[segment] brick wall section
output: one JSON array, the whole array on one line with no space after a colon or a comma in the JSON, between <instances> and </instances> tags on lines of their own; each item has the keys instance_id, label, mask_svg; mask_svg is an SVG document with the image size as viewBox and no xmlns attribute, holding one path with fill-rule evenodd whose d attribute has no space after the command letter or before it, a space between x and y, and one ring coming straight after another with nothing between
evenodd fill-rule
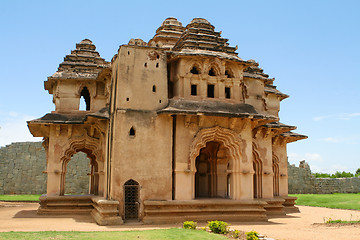
<instances>
[{"instance_id":1,"label":"brick wall section","mask_svg":"<svg viewBox=\"0 0 360 240\"><path fill-rule=\"evenodd\" d=\"M42 146L41 142L18 142L0 148L0 194L41 194L46 193L46 174L42 173L46 168L46 156L45 151ZM68 173L66 180L66 191L69 193L87 193L88 189L88 185L89 177L85 174L90 172L88 165L89 161L84 153L77 153L68 164Z\"/></svg>"},{"instance_id":2,"label":"brick wall section","mask_svg":"<svg viewBox=\"0 0 360 240\"><path fill-rule=\"evenodd\" d=\"M288 178L289 194L319 194L342 193L360 193L360 177L346 178L315 178L311 175L311 171L307 164L303 165L301 164L299 165L303 167L297 167L294 165L288 165Z\"/></svg>"}]
</instances>

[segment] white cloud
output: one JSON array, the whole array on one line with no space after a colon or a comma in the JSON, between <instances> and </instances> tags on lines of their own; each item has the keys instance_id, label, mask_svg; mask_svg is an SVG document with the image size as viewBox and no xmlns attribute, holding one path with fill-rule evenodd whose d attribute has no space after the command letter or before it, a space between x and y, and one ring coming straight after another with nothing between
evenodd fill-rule
<instances>
[{"instance_id":1,"label":"white cloud","mask_svg":"<svg viewBox=\"0 0 360 240\"><path fill-rule=\"evenodd\" d=\"M7 113L1 112L2 119L0 121L0 146L4 146L10 144L14 142L35 141L41 141L42 138L36 138L32 136L28 129L26 121L31 120L36 118L32 116L26 115L21 113L11 112Z\"/></svg>"},{"instance_id":2,"label":"white cloud","mask_svg":"<svg viewBox=\"0 0 360 240\"><path fill-rule=\"evenodd\" d=\"M299 166L300 161L305 160L310 166L311 171L313 172L317 172L326 170L327 169L323 169L316 164L323 164L324 160L322 156L318 153L307 153L301 154L293 152L289 152L288 155L288 160L290 164L294 164L297 166Z\"/></svg>"},{"instance_id":3,"label":"white cloud","mask_svg":"<svg viewBox=\"0 0 360 240\"><path fill-rule=\"evenodd\" d=\"M330 172L331 173L335 173L336 171L340 171L340 172L344 171L346 172L350 172L350 170L346 167L342 165L338 164L333 164L335 165L331 165Z\"/></svg>"},{"instance_id":4,"label":"white cloud","mask_svg":"<svg viewBox=\"0 0 360 240\"><path fill-rule=\"evenodd\" d=\"M342 138L329 137L325 138L321 139L321 140L326 142L337 143L345 141L345 140L346 139Z\"/></svg>"},{"instance_id":5,"label":"white cloud","mask_svg":"<svg viewBox=\"0 0 360 240\"><path fill-rule=\"evenodd\" d=\"M355 117L359 117L360 115L360 113L338 113L340 114L336 114L321 116L317 116L312 118L313 121L321 121L325 119L329 119L346 120L350 120Z\"/></svg>"},{"instance_id":6,"label":"white cloud","mask_svg":"<svg viewBox=\"0 0 360 240\"><path fill-rule=\"evenodd\" d=\"M360 137L360 135L355 134L355 135L348 136L344 137L329 137L320 139L320 141L323 141L333 143L339 143L354 144L358 144Z\"/></svg>"},{"instance_id":7,"label":"white cloud","mask_svg":"<svg viewBox=\"0 0 360 240\"><path fill-rule=\"evenodd\" d=\"M324 161L321 155L317 153L306 153L305 156L305 160L309 162L322 162Z\"/></svg>"}]
</instances>

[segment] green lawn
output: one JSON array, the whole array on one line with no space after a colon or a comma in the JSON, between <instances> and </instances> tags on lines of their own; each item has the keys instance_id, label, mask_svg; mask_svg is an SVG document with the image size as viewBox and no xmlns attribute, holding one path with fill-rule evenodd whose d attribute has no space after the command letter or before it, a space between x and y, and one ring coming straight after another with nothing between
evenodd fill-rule
<instances>
[{"instance_id":1,"label":"green lawn","mask_svg":"<svg viewBox=\"0 0 360 240\"><path fill-rule=\"evenodd\" d=\"M335 194L289 194L290 196L294 196L298 198L296 201L296 205L312 206L321 207L335 208L344 209L349 209L360 210L360 193L354 194L333 193Z\"/></svg>"},{"instance_id":2,"label":"green lawn","mask_svg":"<svg viewBox=\"0 0 360 240\"><path fill-rule=\"evenodd\" d=\"M40 194L36 195L0 195L0 201L39 201Z\"/></svg>"},{"instance_id":3,"label":"green lawn","mask_svg":"<svg viewBox=\"0 0 360 240\"><path fill-rule=\"evenodd\" d=\"M77 232L79 231L65 232L50 231L42 232L10 232L0 233L0 240L23 239L30 240L34 239L35 240L54 239L58 240L65 239L75 239L80 240L95 239L99 240L103 239L110 240L131 240L135 239L148 240L160 240L164 239L179 240L188 240L192 239L203 240L226 240L227 238L221 235L214 234L199 230L192 230L172 228L172 229L149 230L139 231L128 231L94 232Z\"/></svg>"}]
</instances>

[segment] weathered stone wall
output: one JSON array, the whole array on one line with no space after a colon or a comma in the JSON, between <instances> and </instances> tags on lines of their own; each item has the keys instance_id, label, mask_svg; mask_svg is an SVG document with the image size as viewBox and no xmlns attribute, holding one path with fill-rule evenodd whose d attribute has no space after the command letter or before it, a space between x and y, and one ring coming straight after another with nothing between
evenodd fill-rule
<instances>
[{"instance_id":1,"label":"weathered stone wall","mask_svg":"<svg viewBox=\"0 0 360 240\"><path fill-rule=\"evenodd\" d=\"M295 165L288 165L288 194L292 194L315 193L315 178L311 175L311 171L309 167L304 168L300 167L296 167Z\"/></svg>"},{"instance_id":2,"label":"weathered stone wall","mask_svg":"<svg viewBox=\"0 0 360 240\"><path fill-rule=\"evenodd\" d=\"M311 171L309 165L302 161L298 168L294 165L288 165L288 184L289 188L288 190L289 194L319 194L342 193L356 193L360 192L360 177L346 178L316 178L311 175Z\"/></svg>"},{"instance_id":3,"label":"weathered stone wall","mask_svg":"<svg viewBox=\"0 0 360 240\"><path fill-rule=\"evenodd\" d=\"M18 142L0 148L0 194L41 194L46 193L46 176L43 172L46 168L46 156L45 151L42 146L41 142ZM89 161L84 153L77 153L68 164L68 172L66 180L66 193L88 193L88 185L89 177L85 174L89 172Z\"/></svg>"}]
</instances>

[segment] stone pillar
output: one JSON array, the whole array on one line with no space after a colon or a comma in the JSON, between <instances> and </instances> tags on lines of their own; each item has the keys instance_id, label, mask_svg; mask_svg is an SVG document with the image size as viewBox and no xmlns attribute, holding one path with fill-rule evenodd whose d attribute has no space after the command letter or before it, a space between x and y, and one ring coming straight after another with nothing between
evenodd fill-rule
<instances>
[{"instance_id":1,"label":"stone pillar","mask_svg":"<svg viewBox=\"0 0 360 240\"><path fill-rule=\"evenodd\" d=\"M231 98L237 100L241 100L240 95L240 80L233 80L233 84L232 91L231 96L232 94Z\"/></svg>"}]
</instances>

